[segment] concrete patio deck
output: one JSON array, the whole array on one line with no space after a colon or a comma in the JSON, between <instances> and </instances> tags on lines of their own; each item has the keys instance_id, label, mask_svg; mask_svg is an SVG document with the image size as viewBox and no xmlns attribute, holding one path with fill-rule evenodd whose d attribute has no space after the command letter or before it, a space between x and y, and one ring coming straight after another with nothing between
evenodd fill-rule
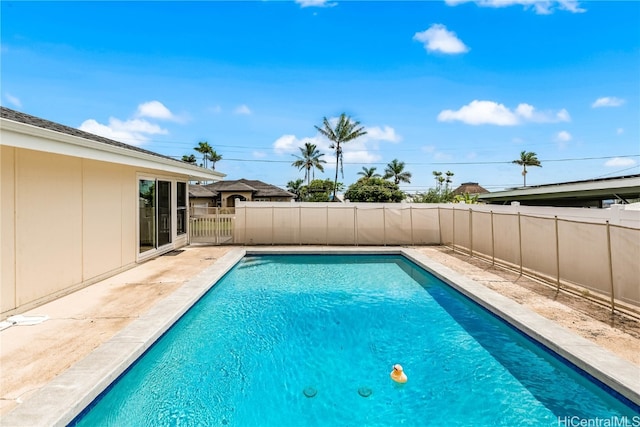
<instances>
[{"instance_id":1,"label":"concrete patio deck","mask_svg":"<svg viewBox=\"0 0 640 427\"><path fill-rule=\"evenodd\" d=\"M229 247L215 247L191 246L172 254L160 257L67 296L25 313L25 315L48 315L50 319L38 325L28 326L14 326L0 332L0 417L10 411L67 369L83 359L94 350L201 272L210 267L233 248ZM452 253L449 249L438 247L420 247L419 252L461 274L505 296L637 365L640 378L640 320L624 315L610 316L608 309L571 294L557 293L552 287L509 271L493 268L483 261Z\"/></svg>"}]
</instances>

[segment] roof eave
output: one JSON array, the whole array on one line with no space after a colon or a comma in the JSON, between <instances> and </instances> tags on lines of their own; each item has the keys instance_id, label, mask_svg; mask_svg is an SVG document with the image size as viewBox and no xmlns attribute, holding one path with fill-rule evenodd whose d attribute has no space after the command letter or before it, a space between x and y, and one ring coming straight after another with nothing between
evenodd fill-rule
<instances>
[{"instance_id":1,"label":"roof eave","mask_svg":"<svg viewBox=\"0 0 640 427\"><path fill-rule=\"evenodd\" d=\"M212 171L177 160L131 150L126 148L94 141L44 128L3 118L0 118L0 130L24 136L10 139L4 137L0 144L13 147L34 150L119 164L137 167L155 169L188 176L190 180L205 180L218 181L227 175L216 171Z\"/></svg>"}]
</instances>

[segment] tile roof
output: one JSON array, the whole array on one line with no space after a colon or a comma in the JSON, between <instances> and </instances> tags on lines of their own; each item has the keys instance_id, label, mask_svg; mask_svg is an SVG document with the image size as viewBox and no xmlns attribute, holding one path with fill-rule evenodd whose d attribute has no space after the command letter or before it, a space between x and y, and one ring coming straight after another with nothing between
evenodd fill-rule
<instances>
[{"instance_id":1,"label":"tile roof","mask_svg":"<svg viewBox=\"0 0 640 427\"><path fill-rule=\"evenodd\" d=\"M217 196L219 194L215 191L213 191L201 185L189 184L189 196L199 198L212 198Z\"/></svg>"},{"instance_id":2,"label":"tile roof","mask_svg":"<svg viewBox=\"0 0 640 427\"><path fill-rule=\"evenodd\" d=\"M490 192L484 188L477 183L473 182L462 183L457 189L453 190L453 195L462 195L466 194L473 195L488 193Z\"/></svg>"},{"instance_id":3,"label":"tile roof","mask_svg":"<svg viewBox=\"0 0 640 427\"><path fill-rule=\"evenodd\" d=\"M110 145L162 158L171 160L181 164L186 163L168 156L163 155L131 145L123 143L64 125L10 109L0 105L0 117L9 120L22 123L49 130L78 137L96 142Z\"/></svg>"},{"instance_id":4,"label":"tile roof","mask_svg":"<svg viewBox=\"0 0 640 427\"><path fill-rule=\"evenodd\" d=\"M226 192L233 191L243 192L250 191L253 193L253 197L282 197L291 198L296 196L294 194L273 185L257 180L238 179L240 180L236 180L220 181L210 184L205 185L206 188L212 191L220 192L222 191Z\"/></svg>"}]
</instances>

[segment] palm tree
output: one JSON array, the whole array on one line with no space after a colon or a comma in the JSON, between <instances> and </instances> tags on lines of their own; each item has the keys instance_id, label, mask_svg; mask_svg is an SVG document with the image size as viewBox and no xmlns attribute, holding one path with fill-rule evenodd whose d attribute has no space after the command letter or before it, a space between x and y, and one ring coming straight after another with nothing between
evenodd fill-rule
<instances>
[{"instance_id":1,"label":"palm tree","mask_svg":"<svg viewBox=\"0 0 640 427\"><path fill-rule=\"evenodd\" d=\"M328 119L324 117L322 127L314 126L319 132L331 141L330 148L335 149L336 153L336 173L334 182L333 199L335 202L338 183L338 166L343 176L342 151L342 145L357 138L366 134L364 127L359 127L360 122L354 121L343 112L338 119L335 127L332 127Z\"/></svg>"},{"instance_id":2,"label":"palm tree","mask_svg":"<svg viewBox=\"0 0 640 427\"><path fill-rule=\"evenodd\" d=\"M375 172L377 168L375 167L367 168L363 166L362 171L358 172L358 175L362 175L363 177L367 179L376 177L380 177L381 175Z\"/></svg>"},{"instance_id":3,"label":"palm tree","mask_svg":"<svg viewBox=\"0 0 640 427\"><path fill-rule=\"evenodd\" d=\"M303 188L303 179L298 179L294 181L289 181L287 184L287 191L288 191L296 195L296 199L299 200L301 199L301 195Z\"/></svg>"},{"instance_id":4,"label":"palm tree","mask_svg":"<svg viewBox=\"0 0 640 427\"><path fill-rule=\"evenodd\" d=\"M296 167L300 170L305 169L305 178L307 181L307 185L309 185L312 173L315 180L315 168L324 173L324 170L322 164L327 162L325 160L320 158L325 155L319 152L316 145L311 143L307 142L304 147L299 147L302 156L294 156L298 159L292 163L292 166Z\"/></svg>"},{"instance_id":5,"label":"palm tree","mask_svg":"<svg viewBox=\"0 0 640 427\"><path fill-rule=\"evenodd\" d=\"M523 186L526 187L526 182L527 166L532 166L541 167L541 164L535 152L530 152L522 151L520 155L520 159L512 161L512 163L517 164L523 167L522 173L524 181Z\"/></svg>"},{"instance_id":6,"label":"palm tree","mask_svg":"<svg viewBox=\"0 0 640 427\"><path fill-rule=\"evenodd\" d=\"M203 141L199 142L197 147L194 147L194 150L202 154L203 156L203 162L205 169L207 166L207 161L209 157L209 155L212 151L212 147L206 141Z\"/></svg>"},{"instance_id":7,"label":"palm tree","mask_svg":"<svg viewBox=\"0 0 640 427\"><path fill-rule=\"evenodd\" d=\"M452 178L454 175L454 173L449 171L445 172L446 177L445 182L445 191L449 191L450 184L452 183Z\"/></svg>"},{"instance_id":8,"label":"palm tree","mask_svg":"<svg viewBox=\"0 0 640 427\"><path fill-rule=\"evenodd\" d=\"M443 179L441 181L442 176L442 172L437 171L433 171L432 174L434 175L436 182L436 189L439 190L440 190Z\"/></svg>"},{"instance_id":9,"label":"palm tree","mask_svg":"<svg viewBox=\"0 0 640 427\"><path fill-rule=\"evenodd\" d=\"M184 162L191 164L197 164L197 160L195 156L196 155L190 154L192 155L183 155L181 160Z\"/></svg>"},{"instance_id":10,"label":"palm tree","mask_svg":"<svg viewBox=\"0 0 640 427\"><path fill-rule=\"evenodd\" d=\"M222 156L216 152L212 147L211 149L207 156L208 160L210 160L212 163L212 169L215 170L215 165L218 161L222 160Z\"/></svg>"},{"instance_id":11,"label":"palm tree","mask_svg":"<svg viewBox=\"0 0 640 427\"><path fill-rule=\"evenodd\" d=\"M401 182L410 183L412 175L409 171L404 171L405 163L395 159L389 163L385 169L385 174L383 178L386 179L390 178L394 178L394 182L397 186Z\"/></svg>"}]
</instances>

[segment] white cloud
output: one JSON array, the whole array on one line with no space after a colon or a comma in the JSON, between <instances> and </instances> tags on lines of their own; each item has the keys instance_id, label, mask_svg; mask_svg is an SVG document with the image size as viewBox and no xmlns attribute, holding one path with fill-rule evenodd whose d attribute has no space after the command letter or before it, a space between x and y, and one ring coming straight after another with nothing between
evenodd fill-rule
<instances>
[{"instance_id":1,"label":"white cloud","mask_svg":"<svg viewBox=\"0 0 640 427\"><path fill-rule=\"evenodd\" d=\"M303 144L302 140L297 139L295 135L283 135L276 140L273 144L274 151L278 154L290 153L294 153L298 151L298 147L302 146Z\"/></svg>"},{"instance_id":2,"label":"white cloud","mask_svg":"<svg viewBox=\"0 0 640 427\"><path fill-rule=\"evenodd\" d=\"M22 103L21 103L20 99L8 93L5 94L5 99L11 104L16 107L22 107Z\"/></svg>"},{"instance_id":3,"label":"white cloud","mask_svg":"<svg viewBox=\"0 0 640 427\"><path fill-rule=\"evenodd\" d=\"M592 108L607 107L616 107L620 106L624 104L625 100L615 97L601 97L592 103Z\"/></svg>"},{"instance_id":4,"label":"white cloud","mask_svg":"<svg viewBox=\"0 0 640 427\"><path fill-rule=\"evenodd\" d=\"M248 106L244 104L243 104L239 106L234 110L235 115L236 114L243 115L249 115L252 113Z\"/></svg>"},{"instance_id":5,"label":"white cloud","mask_svg":"<svg viewBox=\"0 0 640 427\"><path fill-rule=\"evenodd\" d=\"M502 7L506 7L514 5L522 5L526 9L534 9L537 14L550 14L556 9L568 11L574 13L581 13L587 11L580 7L579 1L575 0L445 0L445 3L451 6L455 6L464 3L472 2L481 7L492 7L497 8Z\"/></svg>"},{"instance_id":6,"label":"white cloud","mask_svg":"<svg viewBox=\"0 0 640 427\"><path fill-rule=\"evenodd\" d=\"M168 131L155 124L149 122L143 119L134 119L124 121L111 117L108 125L102 124L93 119L85 120L78 129L91 133L122 142L134 145L140 145L148 140L147 135L162 134L167 134Z\"/></svg>"},{"instance_id":7,"label":"white cloud","mask_svg":"<svg viewBox=\"0 0 640 427\"><path fill-rule=\"evenodd\" d=\"M620 135L624 133L624 129L623 128L619 128L616 130L616 134L619 135Z\"/></svg>"},{"instance_id":8,"label":"white cloud","mask_svg":"<svg viewBox=\"0 0 640 427\"><path fill-rule=\"evenodd\" d=\"M461 121L467 124L475 125L486 124L490 124L502 126L510 126L518 124L518 116L502 104L500 104L490 101L482 101L474 100L469 104L462 107L458 111L448 110L444 110L438 114L437 120L445 122L450 121Z\"/></svg>"},{"instance_id":9,"label":"white cloud","mask_svg":"<svg viewBox=\"0 0 640 427\"><path fill-rule=\"evenodd\" d=\"M385 125L382 129L378 126L365 128L367 134L360 138L366 141L368 140L381 141L385 141L389 142L396 143L401 141L401 136L397 134L393 128Z\"/></svg>"},{"instance_id":10,"label":"white cloud","mask_svg":"<svg viewBox=\"0 0 640 427\"><path fill-rule=\"evenodd\" d=\"M207 111L214 114L218 114L222 112L222 109L220 105L215 105L215 106L207 108Z\"/></svg>"},{"instance_id":11,"label":"white cloud","mask_svg":"<svg viewBox=\"0 0 640 427\"><path fill-rule=\"evenodd\" d=\"M252 154L254 158L265 158L267 155L268 154L262 151L253 151Z\"/></svg>"},{"instance_id":12,"label":"white cloud","mask_svg":"<svg viewBox=\"0 0 640 427\"><path fill-rule=\"evenodd\" d=\"M569 132L565 131L561 131L557 133L555 137L556 141L561 142L567 142L571 140L572 138L571 134Z\"/></svg>"},{"instance_id":13,"label":"white cloud","mask_svg":"<svg viewBox=\"0 0 640 427\"><path fill-rule=\"evenodd\" d=\"M635 160L631 158L627 158L615 157L605 162L604 166L609 167L626 167L633 166L637 165Z\"/></svg>"},{"instance_id":14,"label":"white cloud","mask_svg":"<svg viewBox=\"0 0 640 427\"><path fill-rule=\"evenodd\" d=\"M337 5L337 3L333 2L329 2L326 0L295 0L295 3L299 4L301 8L310 7L332 7Z\"/></svg>"},{"instance_id":15,"label":"white cloud","mask_svg":"<svg viewBox=\"0 0 640 427\"><path fill-rule=\"evenodd\" d=\"M413 39L422 43L428 52L440 52L450 54L456 54L468 52L469 48L458 38L454 32L448 31L444 25L440 24L434 24L429 28L422 32L416 32L413 37Z\"/></svg>"},{"instance_id":16,"label":"white cloud","mask_svg":"<svg viewBox=\"0 0 640 427\"><path fill-rule=\"evenodd\" d=\"M362 150L354 149L354 147L349 147L346 144L343 153L343 163L373 163L377 162L381 160L381 156L377 154L370 152L366 150ZM327 164L331 169L331 166L335 167L335 155L333 156L334 162L328 160Z\"/></svg>"},{"instance_id":17,"label":"white cloud","mask_svg":"<svg viewBox=\"0 0 640 427\"><path fill-rule=\"evenodd\" d=\"M570 115L566 109L563 109L556 113L556 121L564 122L568 122L571 121Z\"/></svg>"},{"instance_id":18,"label":"white cloud","mask_svg":"<svg viewBox=\"0 0 640 427\"><path fill-rule=\"evenodd\" d=\"M153 101L146 102L139 105L136 113L136 117L146 117L165 120L174 120L174 116L168 108L158 101L155 100Z\"/></svg>"},{"instance_id":19,"label":"white cloud","mask_svg":"<svg viewBox=\"0 0 640 427\"><path fill-rule=\"evenodd\" d=\"M546 123L563 122L570 121L569 113L564 109L557 112L541 112L536 110L533 106L523 103L519 104L514 111L511 110L504 105L491 101L481 100L475 100L456 111L452 110L443 110L437 115L437 120L442 122L457 121L472 125L476 125L489 124L501 126L514 126L527 122Z\"/></svg>"},{"instance_id":20,"label":"white cloud","mask_svg":"<svg viewBox=\"0 0 640 427\"><path fill-rule=\"evenodd\" d=\"M396 133L395 129L389 126L381 126L365 127L367 134L349 142L343 145L343 163L367 163L376 162L381 160L381 156L376 153L379 143L384 142L397 143L401 141L402 137ZM330 168L335 167L335 151L330 147L331 143L327 138L318 133L315 136L299 138L290 134L284 135L277 139L273 144L273 149L276 154L292 154L299 155L299 147L303 147L306 142L314 144L320 152L325 154L324 158L328 163L324 166ZM337 122L338 118L329 118L329 123L334 126ZM330 158L334 159L333 163Z\"/></svg>"}]
</instances>

